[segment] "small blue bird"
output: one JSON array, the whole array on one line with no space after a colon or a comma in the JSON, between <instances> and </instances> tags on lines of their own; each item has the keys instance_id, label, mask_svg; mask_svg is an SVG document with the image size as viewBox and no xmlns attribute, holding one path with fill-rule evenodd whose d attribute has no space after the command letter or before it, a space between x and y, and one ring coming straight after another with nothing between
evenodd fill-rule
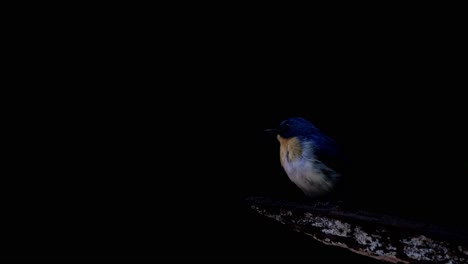
<instances>
[{"instance_id":1,"label":"small blue bird","mask_svg":"<svg viewBox=\"0 0 468 264\"><path fill-rule=\"evenodd\" d=\"M298 117L294 117L283 120L278 127L274 129L268 129L265 131L275 132L280 145L280 161L283 168L289 178L307 197L314 198L323 197L335 191L338 185L343 179L343 172L344 162L343 155L335 141L323 133L310 122L304 118Z\"/></svg>"}]
</instances>

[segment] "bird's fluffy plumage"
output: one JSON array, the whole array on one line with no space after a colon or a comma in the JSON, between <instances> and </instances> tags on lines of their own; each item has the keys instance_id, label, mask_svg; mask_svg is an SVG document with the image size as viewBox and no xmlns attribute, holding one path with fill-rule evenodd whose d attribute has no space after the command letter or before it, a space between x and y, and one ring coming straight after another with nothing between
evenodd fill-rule
<instances>
[{"instance_id":1,"label":"bird's fluffy plumage","mask_svg":"<svg viewBox=\"0 0 468 264\"><path fill-rule=\"evenodd\" d=\"M309 197L316 197L325 195L333 191L342 176L341 167L341 156L335 141L324 134L310 122L303 118L288 118L282 122L276 131L278 132L277 138L280 143L280 158L281 164L291 181Z\"/></svg>"}]
</instances>

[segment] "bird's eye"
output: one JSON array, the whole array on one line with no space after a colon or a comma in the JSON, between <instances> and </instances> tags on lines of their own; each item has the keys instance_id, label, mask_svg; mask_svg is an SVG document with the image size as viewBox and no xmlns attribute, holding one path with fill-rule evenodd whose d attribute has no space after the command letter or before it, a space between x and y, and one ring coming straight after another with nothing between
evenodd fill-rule
<instances>
[{"instance_id":1,"label":"bird's eye","mask_svg":"<svg viewBox=\"0 0 468 264\"><path fill-rule=\"evenodd\" d=\"M289 122L285 122L281 124L279 128L279 131L282 132L283 132L289 129Z\"/></svg>"},{"instance_id":2,"label":"bird's eye","mask_svg":"<svg viewBox=\"0 0 468 264\"><path fill-rule=\"evenodd\" d=\"M284 126L288 127L289 126L289 122L287 121L285 121L280 124L281 127L286 127Z\"/></svg>"}]
</instances>

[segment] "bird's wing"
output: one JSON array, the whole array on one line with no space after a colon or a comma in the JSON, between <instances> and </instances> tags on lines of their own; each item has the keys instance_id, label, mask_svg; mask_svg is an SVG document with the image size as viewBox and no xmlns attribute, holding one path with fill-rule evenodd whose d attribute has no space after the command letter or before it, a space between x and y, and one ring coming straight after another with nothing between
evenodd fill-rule
<instances>
[{"instance_id":1,"label":"bird's wing","mask_svg":"<svg viewBox=\"0 0 468 264\"><path fill-rule=\"evenodd\" d=\"M349 184L353 178L350 174L350 167L347 159L339 145L332 139L326 136L321 136L314 140L314 157L321 163L322 171L330 180L334 182L334 192L332 192L331 196L335 196L338 200L351 200L348 196L348 192L352 193L352 189L350 189Z\"/></svg>"},{"instance_id":2,"label":"bird's wing","mask_svg":"<svg viewBox=\"0 0 468 264\"><path fill-rule=\"evenodd\" d=\"M326 166L334 170L341 175L346 173L347 164L346 159L341 149L334 140L330 138L325 135L321 134L322 135L315 135L311 138L314 142L314 158L321 162Z\"/></svg>"}]
</instances>

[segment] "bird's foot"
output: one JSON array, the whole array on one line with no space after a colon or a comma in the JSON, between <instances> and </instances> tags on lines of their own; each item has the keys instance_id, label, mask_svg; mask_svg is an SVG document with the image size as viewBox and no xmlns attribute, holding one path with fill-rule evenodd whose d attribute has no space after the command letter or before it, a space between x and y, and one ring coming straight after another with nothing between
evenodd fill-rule
<instances>
[{"instance_id":1,"label":"bird's foot","mask_svg":"<svg viewBox=\"0 0 468 264\"><path fill-rule=\"evenodd\" d=\"M323 207L325 207L330 205L330 202L328 201L323 202L319 201L314 203L314 208L318 206Z\"/></svg>"},{"instance_id":2,"label":"bird's foot","mask_svg":"<svg viewBox=\"0 0 468 264\"><path fill-rule=\"evenodd\" d=\"M319 207L334 207L332 208L341 207L343 205L343 201L318 201L313 204L314 208Z\"/></svg>"}]
</instances>

